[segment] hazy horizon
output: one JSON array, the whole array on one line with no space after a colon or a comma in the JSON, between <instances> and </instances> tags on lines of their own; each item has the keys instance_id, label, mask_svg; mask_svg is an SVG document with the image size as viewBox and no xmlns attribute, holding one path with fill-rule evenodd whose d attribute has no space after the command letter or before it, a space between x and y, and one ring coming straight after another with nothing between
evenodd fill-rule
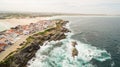
<instances>
[{"instance_id":1,"label":"hazy horizon","mask_svg":"<svg viewBox=\"0 0 120 67\"><path fill-rule=\"evenodd\" d=\"M57 13L72 13L87 14L120 14L120 1L118 0L83 0L85 1L81 0L73 0L75 1L71 0L72 1L68 0L0 0L0 11L20 12L45 12L52 13L50 12Z\"/></svg>"}]
</instances>

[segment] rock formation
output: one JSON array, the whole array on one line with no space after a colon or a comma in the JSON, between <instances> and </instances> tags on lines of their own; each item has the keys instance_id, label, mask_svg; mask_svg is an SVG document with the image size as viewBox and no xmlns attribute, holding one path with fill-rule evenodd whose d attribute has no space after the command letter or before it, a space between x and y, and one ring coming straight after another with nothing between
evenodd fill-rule
<instances>
[{"instance_id":1,"label":"rock formation","mask_svg":"<svg viewBox=\"0 0 120 67\"><path fill-rule=\"evenodd\" d=\"M70 31L62 26L66 24L63 22L67 22L65 21L61 20L63 21L58 21L60 22L56 24L59 25L60 28L57 27L57 26L53 28L43 31L45 32L40 32L31 36L25 40L27 40L27 42L21 45L27 45L17 51L16 53L8 57L2 62L0 62L0 67L26 67L27 62L33 57L34 57L37 50L40 49L40 45L44 45L42 44L46 41L50 41L55 40L53 41L60 40L66 38L65 34L63 34ZM73 52L75 53L72 55L77 55L77 53L75 49L74 50Z\"/></svg>"},{"instance_id":2,"label":"rock formation","mask_svg":"<svg viewBox=\"0 0 120 67\"><path fill-rule=\"evenodd\" d=\"M78 50L74 47L73 46L72 53L72 57L78 56Z\"/></svg>"},{"instance_id":3,"label":"rock formation","mask_svg":"<svg viewBox=\"0 0 120 67\"><path fill-rule=\"evenodd\" d=\"M78 51L75 46L78 44L74 41L73 41L71 45L73 46L72 53L72 57L78 56Z\"/></svg>"}]
</instances>

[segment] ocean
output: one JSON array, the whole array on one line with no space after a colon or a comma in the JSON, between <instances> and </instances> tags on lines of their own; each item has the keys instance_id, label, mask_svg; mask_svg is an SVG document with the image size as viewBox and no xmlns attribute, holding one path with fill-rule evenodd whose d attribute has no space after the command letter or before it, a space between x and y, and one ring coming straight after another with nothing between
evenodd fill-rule
<instances>
[{"instance_id":1,"label":"ocean","mask_svg":"<svg viewBox=\"0 0 120 67\"><path fill-rule=\"evenodd\" d=\"M57 41L45 42L43 46L38 50L36 54L28 63L28 67L120 67L120 17L118 16L56 16L49 19L59 19L68 20L69 22L66 26L66 28L70 29L73 32L67 33L66 32L67 38L59 41ZM78 45L76 45L76 49L78 50L78 56L77 56L73 58L71 55L72 47L71 45L73 41L76 41Z\"/></svg>"},{"instance_id":2,"label":"ocean","mask_svg":"<svg viewBox=\"0 0 120 67\"><path fill-rule=\"evenodd\" d=\"M31 59L28 63L29 64L28 67L120 67L120 29L120 17L116 16L71 16L62 16L58 17L54 17L50 19L54 19L57 18L67 20L71 22L65 26L70 29L73 32L69 33L66 33L67 37L68 38L59 41L55 41L44 43L48 45L43 45L37 52L35 57ZM74 59L71 55L72 54L71 51L72 50L71 43L72 41L76 41L78 45L77 44L76 48L78 51L78 57L77 55ZM58 44L61 46L54 47L54 46Z\"/></svg>"},{"instance_id":3,"label":"ocean","mask_svg":"<svg viewBox=\"0 0 120 67\"><path fill-rule=\"evenodd\" d=\"M81 17L80 20L76 21L72 23L71 24L70 26L72 30L73 30L75 34L72 37L73 39L78 40L84 43L89 44L96 47L101 49L105 49L108 53L110 53L112 60L114 63L114 67L120 67L120 17ZM99 65L99 67L111 67L109 66L102 66L105 64L100 64L102 65ZM104 63L106 64L108 63Z\"/></svg>"}]
</instances>

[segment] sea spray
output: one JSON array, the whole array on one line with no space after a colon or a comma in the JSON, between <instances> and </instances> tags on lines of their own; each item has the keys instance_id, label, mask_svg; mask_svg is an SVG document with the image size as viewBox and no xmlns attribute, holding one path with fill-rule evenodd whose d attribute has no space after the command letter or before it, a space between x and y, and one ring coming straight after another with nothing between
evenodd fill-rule
<instances>
[{"instance_id":1,"label":"sea spray","mask_svg":"<svg viewBox=\"0 0 120 67\"><path fill-rule=\"evenodd\" d=\"M84 44L78 41L71 39L70 40L70 35L71 37L72 33L66 33L66 35L69 34L67 38L59 41L53 41L45 43L42 47L41 45L41 49L38 50L36 54L36 57L35 57L28 62L30 65L27 66L30 67L94 67L94 65L93 65L90 63L89 63L92 58L99 59L98 57L102 57L102 59L104 59L104 60L100 60L101 61L107 60L105 59L110 59L110 55L104 50L100 50L95 47L91 46L87 44ZM76 47L79 53L78 52L78 57L77 55L74 59L71 54L72 54L71 52L72 48L71 43L73 41L75 41L79 44L77 45L76 46ZM108 55L106 56L105 57L100 54L104 53ZM54 47L59 43L61 44L58 44L62 46L60 46Z\"/></svg>"},{"instance_id":2,"label":"sea spray","mask_svg":"<svg viewBox=\"0 0 120 67\"><path fill-rule=\"evenodd\" d=\"M97 67L91 63L91 61L93 58L101 62L102 62L108 59L111 59L109 52L108 54L106 50L101 50L95 47L90 45L91 44L86 44L82 43L79 41L72 39L71 40L71 36L75 33L69 33L71 32L64 34L67 35L67 38L62 40L57 41L45 42L43 46L41 46L41 48L37 51L36 56L31 59L28 63L29 64L28 67ZM78 45L75 46L75 47L78 51L78 56L75 56L73 59L72 54L72 45L71 47L72 41L76 41ZM69 28L70 30L69 24L71 23L67 24L66 28Z\"/></svg>"}]
</instances>

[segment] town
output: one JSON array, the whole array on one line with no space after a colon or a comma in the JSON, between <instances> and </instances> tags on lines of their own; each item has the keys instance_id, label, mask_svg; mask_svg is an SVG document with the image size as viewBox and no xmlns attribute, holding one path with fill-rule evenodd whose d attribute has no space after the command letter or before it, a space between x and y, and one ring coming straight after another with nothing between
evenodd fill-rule
<instances>
[{"instance_id":1,"label":"town","mask_svg":"<svg viewBox=\"0 0 120 67\"><path fill-rule=\"evenodd\" d=\"M53 20L41 20L35 23L31 23L28 25L19 25L15 27L13 27L8 30L7 30L0 32L0 52L5 51L5 49L11 45L12 45L17 41L22 38L20 37L23 36L27 36L34 33L47 29L49 27L51 27L56 24L55 23Z\"/></svg>"}]
</instances>

